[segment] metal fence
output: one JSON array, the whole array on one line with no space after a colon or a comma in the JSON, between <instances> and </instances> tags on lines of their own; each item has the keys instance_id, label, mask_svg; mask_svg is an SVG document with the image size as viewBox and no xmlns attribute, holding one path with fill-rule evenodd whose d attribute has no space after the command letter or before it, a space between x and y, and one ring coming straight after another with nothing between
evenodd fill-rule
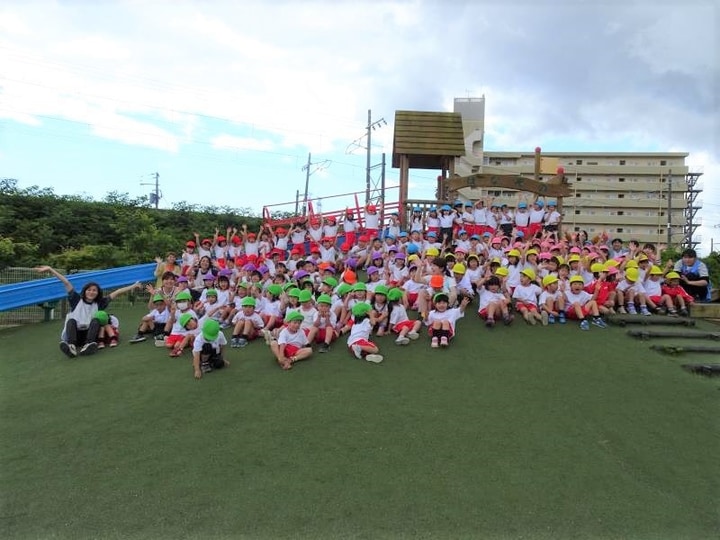
<instances>
[{"instance_id":1,"label":"metal fence","mask_svg":"<svg viewBox=\"0 0 720 540\"><path fill-rule=\"evenodd\" d=\"M26 306L11 310L0 312L0 328L10 326L47 321L63 320L67 312L67 300L61 300L55 303L49 303L42 305ZM47 275L40 274L31 268L15 267L8 267L0 271L0 285L18 283L47 278ZM148 294L144 290L136 292L125 294L113 300L112 305L115 308L131 307L137 303L145 304L149 299ZM114 289L107 289L105 293L112 291ZM57 269L61 273L66 273L62 270Z\"/></svg>"}]
</instances>

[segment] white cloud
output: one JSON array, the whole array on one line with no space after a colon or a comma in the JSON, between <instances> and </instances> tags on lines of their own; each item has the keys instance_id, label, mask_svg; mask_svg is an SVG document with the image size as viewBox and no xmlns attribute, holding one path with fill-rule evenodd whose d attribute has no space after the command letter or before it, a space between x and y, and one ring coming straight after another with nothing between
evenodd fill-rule
<instances>
[{"instance_id":1,"label":"white cloud","mask_svg":"<svg viewBox=\"0 0 720 540\"><path fill-rule=\"evenodd\" d=\"M264 140L249 138L237 137L229 135L220 135L211 139L211 143L214 148L233 150L250 150L271 151L276 147L271 140L263 139Z\"/></svg>"}]
</instances>

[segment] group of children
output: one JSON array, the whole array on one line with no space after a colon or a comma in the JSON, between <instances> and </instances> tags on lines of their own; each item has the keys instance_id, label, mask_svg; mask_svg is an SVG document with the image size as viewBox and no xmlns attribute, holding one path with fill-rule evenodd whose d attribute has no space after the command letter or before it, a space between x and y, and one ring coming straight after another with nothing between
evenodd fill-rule
<instances>
[{"instance_id":1,"label":"group of children","mask_svg":"<svg viewBox=\"0 0 720 540\"><path fill-rule=\"evenodd\" d=\"M537 216L526 225L493 228L478 217L483 212L507 211L482 200L472 207L472 223L464 220L465 213L454 210L461 223L433 222L433 215L413 217L408 232L394 229L394 216L381 234L381 224L368 219L378 209L368 205L364 230L358 230L350 211L341 222L311 218L307 224L296 223L291 229L264 227L259 233L227 228L227 238L216 231L212 238L189 240L180 258L171 253L156 262L157 283L146 287L150 296L149 311L140 322L131 343L139 343L151 336L175 358L192 349L194 377L229 364L224 357L225 347L242 348L262 337L279 365L286 370L317 352L327 352L335 341L346 335L348 353L374 363L384 360L372 336L395 335L395 344L404 346L420 337L423 325L427 330L430 348L448 348L468 305L477 300L477 313L489 329L499 320L509 326L517 313L529 324L553 325L577 319L580 329L606 328L603 316L614 313L686 315L693 299L680 284L681 276L668 265L661 269L656 247L601 238L594 244L577 235L560 239L554 222L537 227ZM74 295L70 304L88 343L116 346L120 323L105 311L107 303L83 295L81 304ZM66 332L71 338L60 348L72 357L73 326L68 323ZM546 207L554 213L554 202L534 201L532 213ZM89 303L96 306L95 311L75 308ZM343 242L335 236L342 225ZM229 341L221 330L228 329ZM515 214L524 214L520 205Z\"/></svg>"}]
</instances>

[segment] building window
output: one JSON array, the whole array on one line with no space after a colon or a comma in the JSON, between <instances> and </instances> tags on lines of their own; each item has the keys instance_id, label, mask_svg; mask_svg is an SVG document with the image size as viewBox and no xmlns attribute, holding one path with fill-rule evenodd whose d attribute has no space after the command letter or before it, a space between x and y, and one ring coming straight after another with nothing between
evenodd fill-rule
<instances>
[{"instance_id":1,"label":"building window","mask_svg":"<svg viewBox=\"0 0 720 540\"><path fill-rule=\"evenodd\" d=\"M616 232L621 233L623 232L623 228L618 228L617 227Z\"/></svg>"},{"instance_id":2,"label":"building window","mask_svg":"<svg viewBox=\"0 0 720 540\"><path fill-rule=\"evenodd\" d=\"M581 197L581 193L575 193L575 197L579 197L577 198Z\"/></svg>"},{"instance_id":3,"label":"building window","mask_svg":"<svg viewBox=\"0 0 720 540\"><path fill-rule=\"evenodd\" d=\"M580 227L575 227L574 230L575 232L579 232L580 231Z\"/></svg>"},{"instance_id":4,"label":"building window","mask_svg":"<svg viewBox=\"0 0 720 540\"><path fill-rule=\"evenodd\" d=\"M665 160L660 160L660 166L665 166L667 165L667 161Z\"/></svg>"},{"instance_id":5,"label":"building window","mask_svg":"<svg viewBox=\"0 0 720 540\"><path fill-rule=\"evenodd\" d=\"M616 195L618 196L616 197L621 198L625 198L625 194L620 193Z\"/></svg>"},{"instance_id":6,"label":"building window","mask_svg":"<svg viewBox=\"0 0 720 540\"><path fill-rule=\"evenodd\" d=\"M626 161L624 160L620 160L619 163L619 165L624 166L626 163Z\"/></svg>"},{"instance_id":7,"label":"building window","mask_svg":"<svg viewBox=\"0 0 720 540\"><path fill-rule=\"evenodd\" d=\"M583 163L582 159L578 159L577 161L576 159L576 165L582 165Z\"/></svg>"},{"instance_id":8,"label":"building window","mask_svg":"<svg viewBox=\"0 0 720 540\"><path fill-rule=\"evenodd\" d=\"M578 181L582 181L582 177L578 177L577 176L576 181L580 182Z\"/></svg>"},{"instance_id":9,"label":"building window","mask_svg":"<svg viewBox=\"0 0 720 540\"><path fill-rule=\"evenodd\" d=\"M624 215L624 211L619 211L618 210L617 215L620 216Z\"/></svg>"},{"instance_id":10,"label":"building window","mask_svg":"<svg viewBox=\"0 0 720 540\"><path fill-rule=\"evenodd\" d=\"M587 165L598 165L598 162L588 162Z\"/></svg>"},{"instance_id":11,"label":"building window","mask_svg":"<svg viewBox=\"0 0 720 540\"><path fill-rule=\"evenodd\" d=\"M478 173L479 171L479 166L474 166L471 168L471 172L474 173Z\"/></svg>"},{"instance_id":12,"label":"building window","mask_svg":"<svg viewBox=\"0 0 720 540\"><path fill-rule=\"evenodd\" d=\"M625 181L625 178L624 177L620 177L619 179L618 177L618 181L622 183L626 182Z\"/></svg>"},{"instance_id":13,"label":"building window","mask_svg":"<svg viewBox=\"0 0 720 540\"><path fill-rule=\"evenodd\" d=\"M661 218L663 216L665 216L665 211L661 211L660 214Z\"/></svg>"},{"instance_id":14,"label":"building window","mask_svg":"<svg viewBox=\"0 0 720 540\"><path fill-rule=\"evenodd\" d=\"M657 229L658 234L663 234L665 232L664 229L658 228L658 231Z\"/></svg>"}]
</instances>

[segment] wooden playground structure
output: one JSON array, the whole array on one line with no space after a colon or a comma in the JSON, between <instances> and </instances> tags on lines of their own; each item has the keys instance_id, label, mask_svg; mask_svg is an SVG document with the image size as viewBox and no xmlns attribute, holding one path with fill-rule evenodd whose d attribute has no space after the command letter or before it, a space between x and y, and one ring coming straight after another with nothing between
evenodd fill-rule
<instances>
[{"instance_id":1,"label":"wooden playground structure","mask_svg":"<svg viewBox=\"0 0 720 540\"><path fill-rule=\"evenodd\" d=\"M558 212L562 214L563 197L570 196L571 190L562 167L558 167L550 178L543 179L542 157L540 147L535 148L534 173L532 177L519 174L486 173L480 172L466 176L457 176L454 171L455 159L466 154L461 113L414 111L395 111L392 166L399 169L399 186L386 189L377 208L383 224L385 215L398 212L402 226L407 224L414 207L426 208L446 204L457 199L462 188L501 188L527 192L556 199ZM274 227L290 225L295 222L313 218L339 218L345 214L346 208L340 208L325 212L316 212L311 200L303 202L304 214L282 215L277 209L297 202L268 205L263 208L263 223ZM439 170L435 200L409 199L409 173L411 169ZM366 201L361 201L365 191L359 191L319 198L315 201L351 197L355 202L346 209L351 209L362 230L364 223ZM397 198L391 196L397 188Z\"/></svg>"}]
</instances>

